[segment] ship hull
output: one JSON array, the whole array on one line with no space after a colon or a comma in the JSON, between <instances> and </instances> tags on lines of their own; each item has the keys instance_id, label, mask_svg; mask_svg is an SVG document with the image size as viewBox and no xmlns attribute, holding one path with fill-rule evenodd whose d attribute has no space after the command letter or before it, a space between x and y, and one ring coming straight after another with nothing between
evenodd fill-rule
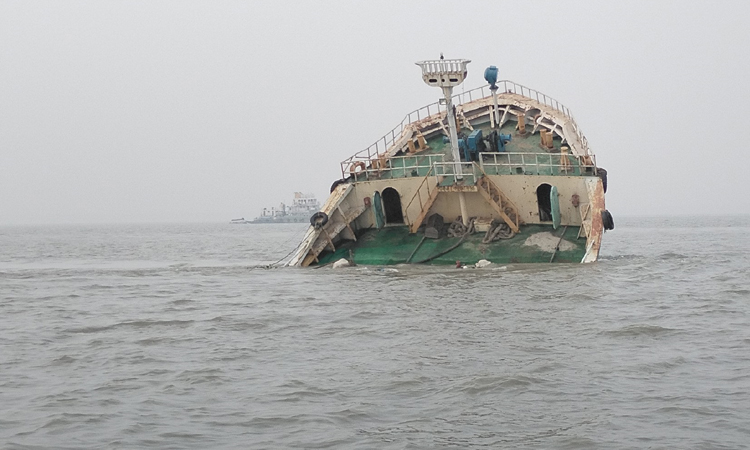
<instances>
[{"instance_id":1,"label":"ship hull","mask_svg":"<svg viewBox=\"0 0 750 450\"><path fill-rule=\"evenodd\" d=\"M342 180L336 183L322 210L327 220L310 227L289 263L294 266L324 265L343 258L358 264L384 265L410 263L437 264L472 264L485 260L495 263L589 263L598 260L605 222L612 228L611 216L605 208L606 172L598 167L586 140L566 107L542 94L505 80L496 101L498 113L494 113L492 96L472 100L471 91L454 98L458 104L452 119L438 104L428 106L408 115L402 124L375 144L342 162ZM459 129L460 162L456 160L455 146L448 138L446 123Z\"/></svg>"},{"instance_id":2,"label":"ship hull","mask_svg":"<svg viewBox=\"0 0 750 450\"><path fill-rule=\"evenodd\" d=\"M366 181L338 186L322 209L331 219L319 230L312 227L291 265L304 266L326 264L344 258L358 264L381 265L412 263L439 264L473 264L483 259L495 263L571 263L597 261L603 233L601 214L604 209L604 193L601 179L597 177L523 176L488 176L494 185L500 186L516 207L520 224L518 232L509 238L485 243L486 231L476 229L464 238L448 236L442 229L437 239L425 238L426 223L421 224L413 233L410 227L423 209L415 198L430 198L419 177ZM435 186L439 190L424 216L439 215L449 223L461 216L459 196L464 195L468 215L477 223L499 222L497 211L477 190L463 186ZM555 186L559 201L561 223L556 229L552 221L540 216L538 188L544 185ZM396 195L386 195L379 211L371 198L394 191ZM388 212L399 209L403 214L394 216ZM378 215L385 219L379 228Z\"/></svg>"}]
</instances>

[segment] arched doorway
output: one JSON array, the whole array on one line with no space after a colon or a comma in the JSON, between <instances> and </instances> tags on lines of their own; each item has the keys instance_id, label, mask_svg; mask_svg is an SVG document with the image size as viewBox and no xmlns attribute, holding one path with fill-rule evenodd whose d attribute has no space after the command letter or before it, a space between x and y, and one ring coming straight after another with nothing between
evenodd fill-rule
<instances>
[{"instance_id":1,"label":"arched doorway","mask_svg":"<svg viewBox=\"0 0 750 450\"><path fill-rule=\"evenodd\" d=\"M536 191L539 211L539 217L540 221L545 222L552 221L552 217L551 204L550 199L551 185L544 183L539 186Z\"/></svg>"},{"instance_id":2,"label":"arched doorway","mask_svg":"<svg viewBox=\"0 0 750 450\"><path fill-rule=\"evenodd\" d=\"M404 222L403 214L401 206L400 195L394 188L389 187L383 190L381 194L386 223L391 224L398 223L403 224Z\"/></svg>"}]
</instances>

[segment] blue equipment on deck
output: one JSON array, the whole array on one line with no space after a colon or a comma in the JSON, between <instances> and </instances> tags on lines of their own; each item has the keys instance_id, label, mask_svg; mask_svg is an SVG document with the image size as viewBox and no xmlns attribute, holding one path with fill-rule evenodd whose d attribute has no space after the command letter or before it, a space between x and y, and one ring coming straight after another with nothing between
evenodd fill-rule
<instances>
[{"instance_id":1,"label":"blue equipment on deck","mask_svg":"<svg viewBox=\"0 0 750 450\"><path fill-rule=\"evenodd\" d=\"M482 139L482 132L481 128L476 130L472 131L468 138L468 147L471 152L476 152L480 144L479 143Z\"/></svg>"},{"instance_id":2,"label":"blue equipment on deck","mask_svg":"<svg viewBox=\"0 0 750 450\"><path fill-rule=\"evenodd\" d=\"M478 153L485 151L486 147L484 143L481 129L478 129L471 132L467 139L467 148L465 154L466 161L478 160Z\"/></svg>"},{"instance_id":3,"label":"blue equipment on deck","mask_svg":"<svg viewBox=\"0 0 750 450\"><path fill-rule=\"evenodd\" d=\"M504 152L505 150L505 144L506 144L511 141L512 137L511 134L498 134L497 137L497 146L498 152Z\"/></svg>"},{"instance_id":4,"label":"blue equipment on deck","mask_svg":"<svg viewBox=\"0 0 750 450\"><path fill-rule=\"evenodd\" d=\"M469 150L467 140L461 135L457 139L460 154L464 155L464 160L471 161L471 159L468 159L470 155L469 154ZM443 136L443 144L449 144L451 139L447 136Z\"/></svg>"},{"instance_id":5,"label":"blue equipment on deck","mask_svg":"<svg viewBox=\"0 0 750 450\"><path fill-rule=\"evenodd\" d=\"M462 133L458 138L458 146L463 161L478 161L479 157L479 153L483 152L492 151L504 152L506 144L512 140L512 134L500 134L494 131L487 138L491 148L487 150L487 145L483 139L482 129L478 129L471 132L467 138ZM443 144L449 144L451 139L447 136L443 136ZM495 138L496 145L492 147L492 139Z\"/></svg>"}]
</instances>

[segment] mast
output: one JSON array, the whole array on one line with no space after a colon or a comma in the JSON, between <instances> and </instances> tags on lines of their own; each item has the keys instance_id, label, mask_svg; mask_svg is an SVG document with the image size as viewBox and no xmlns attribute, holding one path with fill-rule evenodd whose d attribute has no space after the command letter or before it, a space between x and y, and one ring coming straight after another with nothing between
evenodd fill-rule
<instances>
[{"instance_id":1,"label":"mast","mask_svg":"<svg viewBox=\"0 0 750 450\"><path fill-rule=\"evenodd\" d=\"M455 111L452 102L452 94L453 88L461 84L465 79L467 75L466 67L470 60L462 59L445 59L441 53L440 59L421 61L416 63L422 70L423 81L429 86L441 88L444 96L441 100L446 106L450 138L452 162L454 162L454 172L457 181L463 179L458 142ZM463 224L468 226L468 217L464 193L459 191L459 201Z\"/></svg>"},{"instance_id":2,"label":"mast","mask_svg":"<svg viewBox=\"0 0 750 450\"><path fill-rule=\"evenodd\" d=\"M452 102L452 92L454 87L459 85L463 82L467 75L466 65L472 61L464 59L444 59L441 53L441 58L437 60L429 60L417 62L416 65L421 66L423 80L427 85L441 88L444 98L440 101L446 105L450 136L452 161L457 163L456 168L456 176L461 179L460 158L454 108Z\"/></svg>"},{"instance_id":3,"label":"mast","mask_svg":"<svg viewBox=\"0 0 750 450\"><path fill-rule=\"evenodd\" d=\"M499 127L499 122L498 103L497 94L498 86L496 85L498 73L498 70L496 66L489 66L484 73L484 77L486 81L490 84L490 91L492 92L494 109L493 107L493 115L492 128Z\"/></svg>"}]
</instances>

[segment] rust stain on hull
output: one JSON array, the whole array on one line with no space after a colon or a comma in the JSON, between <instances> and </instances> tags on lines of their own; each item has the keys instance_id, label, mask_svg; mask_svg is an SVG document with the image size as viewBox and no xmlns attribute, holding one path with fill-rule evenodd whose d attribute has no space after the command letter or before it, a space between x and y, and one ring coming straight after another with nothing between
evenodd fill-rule
<instances>
[{"instance_id":1,"label":"rust stain on hull","mask_svg":"<svg viewBox=\"0 0 750 450\"><path fill-rule=\"evenodd\" d=\"M588 239L587 246L587 252L582 262L593 262L597 260L601 246L601 242L604 231L603 226L602 213L605 209L605 197L602 180L597 178L592 190L589 193L589 198L592 210L591 223L591 232Z\"/></svg>"}]
</instances>

